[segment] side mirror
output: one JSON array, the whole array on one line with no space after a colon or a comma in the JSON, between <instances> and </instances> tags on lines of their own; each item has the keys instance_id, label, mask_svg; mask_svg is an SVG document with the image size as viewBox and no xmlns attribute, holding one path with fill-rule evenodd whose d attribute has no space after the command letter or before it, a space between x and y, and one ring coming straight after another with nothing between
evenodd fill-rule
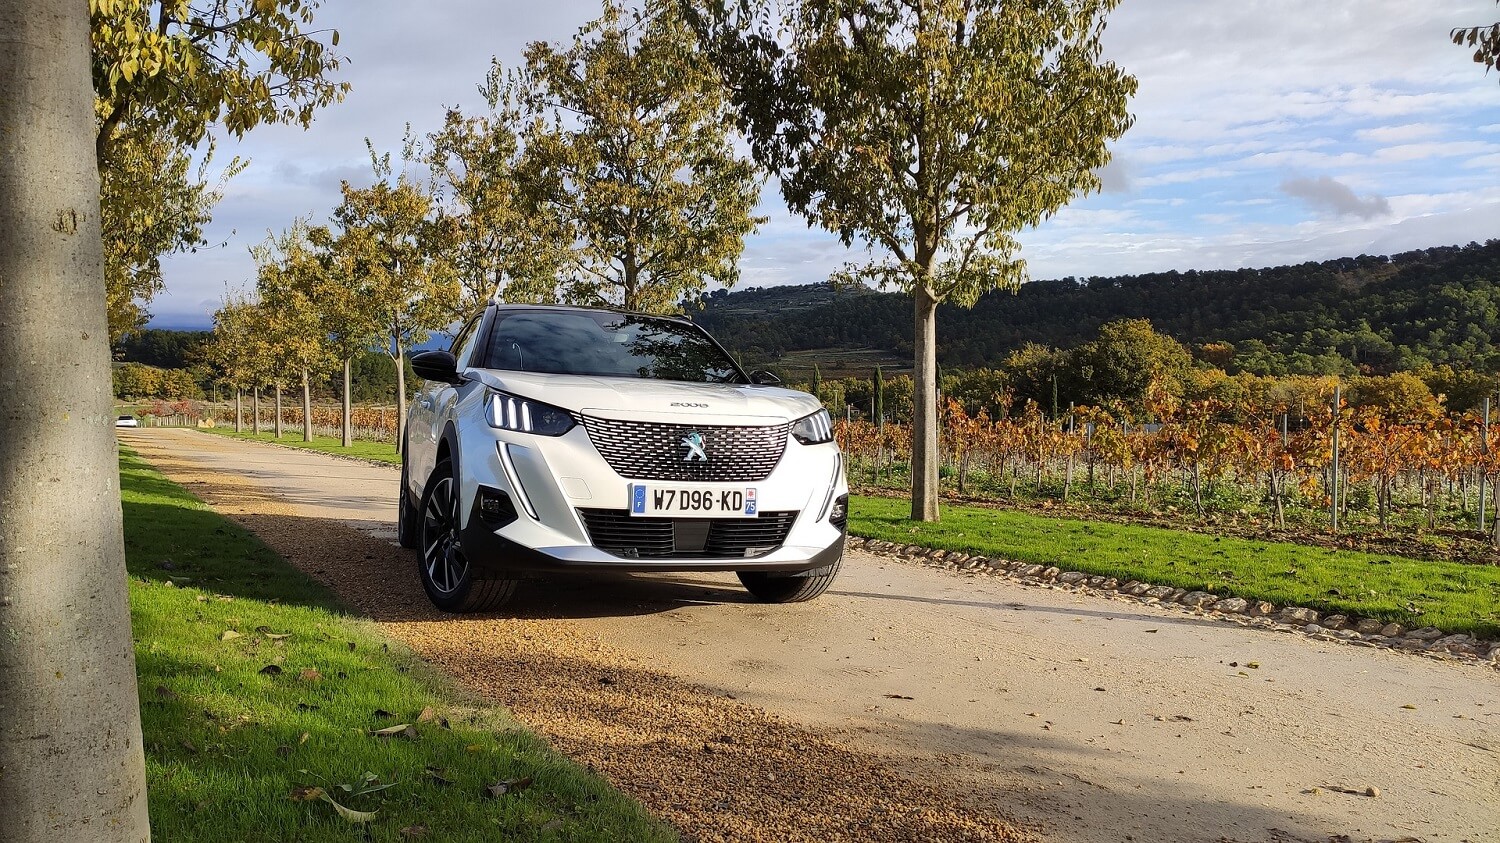
<instances>
[{"instance_id":1,"label":"side mirror","mask_svg":"<svg viewBox=\"0 0 1500 843\"><path fill-rule=\"evenodd\" d=\"M442 350L431 350L412 355L411 364L414 372L419 376L427 380L455 384L460 382L456 369L456 359L452 353Z\"/></svg>"},{"instance_id":2,"label":"side mirror","mask_svg":"<svg viewBox=\"0 0 1500 843\"><path fill-rule=\"evenodd\" d=\"M765 370L756 370L750 373L751 382L758 385L766 385L773 386L780 385L784 382L777 375Z\"/></svg>"}]
</instances>

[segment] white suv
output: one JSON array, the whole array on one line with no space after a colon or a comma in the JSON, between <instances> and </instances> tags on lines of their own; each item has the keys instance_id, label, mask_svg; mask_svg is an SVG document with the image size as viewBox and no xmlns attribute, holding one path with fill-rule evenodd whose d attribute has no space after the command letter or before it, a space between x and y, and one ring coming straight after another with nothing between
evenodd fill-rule
<instances>
[{"instance_id":1,"label":"white suv","mask_svg":"<svg viewBox=\"0 0 1500 843\"><path fill-rule=\"evenodd\" d=\"M803 601L824 593L839 569L844 548L849 490L828 414L813 396L775 386L777 378L761 371L748 376L704 330L684 319L570 307L491 304L460 331L450 351L427 351L411 358L414 370L427 380L410 409L403 452L398 531L401 543L420 552L420 575L432 603L449 612L483 611L504 604L527 573L571 570L668 571L734 571L753 596L765 602Z\"/></svg>"}]
</instances>

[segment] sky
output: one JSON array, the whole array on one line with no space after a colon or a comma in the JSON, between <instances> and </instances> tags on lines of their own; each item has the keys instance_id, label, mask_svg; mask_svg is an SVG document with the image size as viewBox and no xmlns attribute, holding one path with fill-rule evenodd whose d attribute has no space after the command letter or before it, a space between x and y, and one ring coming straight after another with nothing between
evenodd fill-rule
<instances>
[{"instance_id":1,"label":"sky","mask_svg":"<svg viewBox=\"0 0 1500 843\"><path fill-rule=\"evenodd\" d=\"M1500 238L1500 81L1448 40L1452 27L1500 21L1500 7L1489 0L1122 0L1107 22L1105 53L1139 79L1134 126L1114 145L1101 193L1082 197L1019 238L1033 279L1266 266ZM408 126L419 135L438 129L448 106L480 110L478 89L493 57L513 67L530 41L563 42L600 11L598 0L435 0L425 4L386 0L324 0L316 24L338 29L347 62L338 75L353 86L346 100L319 113L310 129L264 125L239 141L221 140L217 161L237 155L250 159L249 169L229 181L206 235L213 246L165 260L165 289L150 305L153 327L208 327L227 290L251 287L255 270L248 248L303 214L324 222L338 202L341 179L361 186L373 180L365 141L398 154ZM770 220L746 240L740 287L817 283L848 261L865 258L788 212L772 184L762 191L761 212Z\"/></svg>"}]
</instances>

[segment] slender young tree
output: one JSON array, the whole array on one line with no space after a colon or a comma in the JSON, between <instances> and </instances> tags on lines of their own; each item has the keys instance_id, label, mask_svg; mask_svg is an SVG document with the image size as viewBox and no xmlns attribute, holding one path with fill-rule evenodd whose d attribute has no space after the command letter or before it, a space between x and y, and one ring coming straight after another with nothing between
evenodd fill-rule
<instances>
[{"instance_id":1,"label":"slender young tree","mask_svg":"<svg viewBox=\"0 0 1500 843\"><path fill-rule=\"evenodd\" d=\"M601 18L585 26L565 49L538 42L527 48L525 69L515 82L527 117L520 177L533 215L546 230L557 230L559 298L575 303L617 306L636 311L671 312L685 296L695 297L710 281L727 287L736 282L743 238L764 220L751 214L759 198L759 175L753 163L736 156L731 137L732 119L720 79L700 53L675 4L651 1L644 11L628 11L622 3L608 2Z\"/></svg>"},{"instance_id":2,"label":"slender young tree","mask_svg":"<svg viewBox=\"0 0 1500 843\"><path fill-rule=\"evenodd\" d=\"M329 368L333 362L326 335L320 323L317 301L327 273L327 264L310 240L310 228L305 219L297 219L289 229L252 248L252 253L257 265L257 287L262 303L273 315L273 327L281 363L286 376L299 379L301 390L303 441L312 441L311 412L311 373Z\"/></svg>"},{"instance_id":3,"label":"slender young tree","mask_svg":"<svg viewBox=\"0 0 1500 843\"><path fill-rule=\"evenodd\" d=\"M325 271L313 297L317 312L317 316L333 359L342 362L341 408L341 443L344 448L352 447L351 375L353 359L373 348L380 340L384 327L370 307L359 279L359 259L356 250L345 249L329 228L320 226L309 230L309 241L318 251Z\"/></svg>"},{"instance_id":4,"label":"slender young tree","mask_svg":"<svg viewBox=\"0 0 1500 843\"><path fill-rule=\"evenodd\" d=\"M503 65L493 59L491 69L480 89L489 109L481 114L466 114L456 107L448 109L442 130L428 135L422 146L422 158L433 174L436 211L434 229L459 283L460 297L456 316L464 320L496 294L508 301L538 303L555 301L561 234L526 207L519 175L522 149L519 134L524 123L517 98L520 90L508 82Z\"/></svg>"},{"instance_id":5,"label":"slender young tree","mask_svg":"<svg viewBox=\"0 0 1500 843\"><path fill-rule=\"evenodd\" d=\"M84 4L0 0L0 213L0 389L13 399L0 408L0 659L0 794L6 842L41 843L56 841L141 841L149 839L142 740L127 593L117 454L113 430L110 359L101 241L98 171L90 147L95 116L89 87L88 16Z\"/></svg>"},{"instance_id":6,"label":"slender young tree","mask_svg":"<svg viewBox=\"0 0 1500 843\"><path fill-rule=\"evenodd\" d=\"M343 202L333 214L338 231L335 248L340 252L380 333L383 349L394 363L397 383L396 447L403 448L406 408L405 358L410 347L425 340L431 331L449 322L457 306L458 288L450 267L437 245L432 222L433 203L431 194L407 176L405 170L394 178L390 155L378 155L370 148L377 182L369 188L358 189L343 183Z\"/></svg>"},{"instance_id":7,"label":"slender young tree","mask_svg":"<svg viewBox=\"0 0 1500 843\"><path fill-rule=\"evenodd\" d=\"M970 306L987 290L1017 286L1025 275L1013 233L1040 222L1074 197L1099 188L1097 170L1110 160L1106 143L1122 134L1132 121L1126 107L1136 80L1100 56L1104 18L1118 0L788 0L773 11L761 0L682 0L708 55L726 79L756 161L777 177L789 209L853 245L857 240L875 253L870 263L848 266L839 279L891 284L913 295L915 325L915 398L912 458L912 518L929 522L938 519L936 312L940 303Z\"/></svg>"}]
</instances>

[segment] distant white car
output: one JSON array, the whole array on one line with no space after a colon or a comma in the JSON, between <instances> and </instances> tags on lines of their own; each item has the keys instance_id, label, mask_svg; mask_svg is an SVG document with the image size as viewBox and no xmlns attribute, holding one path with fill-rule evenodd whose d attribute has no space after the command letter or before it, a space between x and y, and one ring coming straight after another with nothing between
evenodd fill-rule
<instances>
[{"instance_id":1,"label":"distant white car","mask_svg":"<svg viewBox=\"0 0 1500 843\"><path fill-rule=\"evenodd\" d=\"M119 415L115 422L115 427L122 427L135 428L140 426L137 418L131 415Z\"/></svg>"},{"instance_id":2,"label":"distant white car","mask_svg":"<svg viewBox=\"0 0 1500 843\"><path fill-rule=\"evenodd\" d=\"M405 442L398 529L401 544L420 550L420 576L431 602L449 612L489 610L509 599L522 575L541 571L733 571L760 601L777 603L810 600L826 591L839 569L845 543L848 490L829 415L814 396L782 388L768 372L746 373L704 330L687 320L592 309L491 304L460 332L451 351L428 351L412 358L414 370L427 380L411 409Z\"/></svg>"}]
</instances>

